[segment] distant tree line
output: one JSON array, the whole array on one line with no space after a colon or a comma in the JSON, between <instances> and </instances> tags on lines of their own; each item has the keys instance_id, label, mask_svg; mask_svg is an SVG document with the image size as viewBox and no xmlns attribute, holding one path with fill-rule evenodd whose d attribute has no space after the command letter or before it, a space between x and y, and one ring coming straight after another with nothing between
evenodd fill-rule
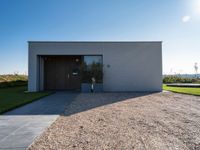
<instances>
[{"instance_id":1,"label":"distant tree line","mask_svg":"<svg viewBox=\"0 0 200 150\"><path fill-rule=\"evenodd\" d=\"M29 76L16 74L11 75L13 74L8 74L6 75L0 75L0 88L9 87L19 86L23 86L27 85L28 77Z\"/></svg>"},{"instance_id":2,"label":"distant tree line","mask_svg":"<svg viewBox=\"0 0 200 150\"><path fill-rule=\"evenodd\" d=\"M167 75L163 77L163 83L200 83L200 79L196 78L188 78L182 77L175 75Z\"/></svg>"}]
</instances>

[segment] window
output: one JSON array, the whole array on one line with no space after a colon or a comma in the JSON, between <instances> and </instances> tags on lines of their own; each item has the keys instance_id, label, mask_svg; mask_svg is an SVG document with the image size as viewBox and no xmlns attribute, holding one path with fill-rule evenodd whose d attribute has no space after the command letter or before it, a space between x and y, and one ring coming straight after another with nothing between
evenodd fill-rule
<instances>
[{"instance_id":1,"label":"window","mask_svg":"<svg viewBox=\"0 0 200 150\"><path fill-rule=\"evenodd\" d=\"M103 70L102 66L103 68L102 61L102 56L83 56L82 69L82 83L90 83L92 82L92 78L94 78L97 84L98 83L102 83L103 77Z\"/></svg>"}]
</instances>

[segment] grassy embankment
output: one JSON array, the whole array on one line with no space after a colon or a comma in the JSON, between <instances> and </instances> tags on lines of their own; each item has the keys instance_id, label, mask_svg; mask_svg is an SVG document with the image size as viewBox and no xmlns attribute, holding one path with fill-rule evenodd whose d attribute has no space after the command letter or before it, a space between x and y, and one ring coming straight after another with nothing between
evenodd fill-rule
<instances>
[{"instance_id":1,"label":"grassy embankment","mask_svg":"<svg viewBox=\"0 0 200 150\"><path fill-rule=\"evenodd\" d=\"M27 90L27 76L21 75L0 75L0 114L26 104L29 103L30 103L38 99L48 95L52 93L50 92L34 92L30 93L26 92Z\"/></svg>"}]
</instances>

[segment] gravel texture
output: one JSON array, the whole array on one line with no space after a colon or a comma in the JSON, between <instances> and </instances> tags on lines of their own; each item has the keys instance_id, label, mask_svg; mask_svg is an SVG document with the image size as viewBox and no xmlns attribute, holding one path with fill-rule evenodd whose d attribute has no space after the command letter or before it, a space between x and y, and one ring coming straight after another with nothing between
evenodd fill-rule
<instances>
[{"instance_id":1,"label":"gravel texture","mask_svg":"<svg viewBox=\"0 0 200 150\"><path fill-rule=\"evenodd\" d=\"M51 149L54 150L58 149L60 150L65 149L69 150L72 149L83 150L87 149L96 150L109 149L113 150L124 149L148 149L152 150L175 149L181 149L185 150L189 149L194 150L200 149L200 97L178 94L167 92L161 93L107 93L85 94L74 94L73 101L70 105L66 106L66 110L64 115L59 117L41 136L37 138L33 144L29 148L29 150Z\"/></svg>"}]
</instances>

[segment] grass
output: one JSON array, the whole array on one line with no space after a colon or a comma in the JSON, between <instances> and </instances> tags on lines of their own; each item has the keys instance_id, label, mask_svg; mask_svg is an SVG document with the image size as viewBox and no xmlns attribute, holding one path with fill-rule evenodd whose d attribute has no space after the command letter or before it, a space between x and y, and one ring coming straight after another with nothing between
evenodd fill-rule
<instances>
[{"instance_id":1,"label":"grass","mask_svg":"<svg viewBox=\"0 0 200 150\"><path fill-rule=\"evenodd\" d=\"M185 94L193 95L200 96L200 88L194 88L180 87L170 87L164 84L163 86L163 90L172 91L173 92Z\"/></svg>"},{"instance_id":2,"label":"grass","mask_svg":"<svg viewBox=\"0 0 200 150\"><path fill-rule=\"evenodd\" d=\"M48 95L52 93L48 92L31 92L33 93L24 92L27 90L27 86L15 86L17 87L1 88L0 89L0 114L4 113L5 112L13 109L26 104L43 97Z\"/></svg>"}]
</instances>

